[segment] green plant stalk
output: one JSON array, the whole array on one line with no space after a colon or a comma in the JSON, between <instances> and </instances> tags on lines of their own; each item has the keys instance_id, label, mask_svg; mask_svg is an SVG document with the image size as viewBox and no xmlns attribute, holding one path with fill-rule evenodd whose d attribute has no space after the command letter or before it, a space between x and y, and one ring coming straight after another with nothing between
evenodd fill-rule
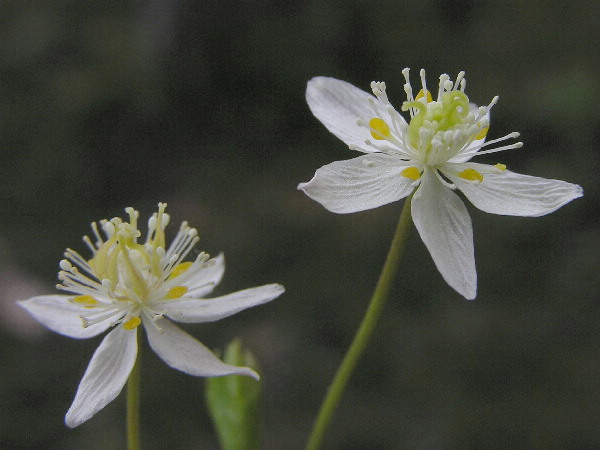
<instances>
[{"instance_id":1,"label":"green plant stalk","mask_svg":"<svg viewBox=\"0 0 600 450\"><path fill-rule=\"evenodd\" d=\"M398 270L409 232L411 221L411 195L405 201L392 243L367 310L358 330L342 362L337 371L319 411L306 447L307 450L318 450L321 446L325 432L340 401L349 380L370 339L389 295Z\"/></svg>"},{"instance_id":2,"label":"green plant stalk","mask_svg":"<svg viewBox=\"0 0 600 450\"><path fill-rule=\"evenodd\" d=\"M140 390L141 356L141 349L138 345L138 351L136 361L127 381L127 446L128 450L140 450L140 414L139 410Z\"/></svg>"}]
</instances>

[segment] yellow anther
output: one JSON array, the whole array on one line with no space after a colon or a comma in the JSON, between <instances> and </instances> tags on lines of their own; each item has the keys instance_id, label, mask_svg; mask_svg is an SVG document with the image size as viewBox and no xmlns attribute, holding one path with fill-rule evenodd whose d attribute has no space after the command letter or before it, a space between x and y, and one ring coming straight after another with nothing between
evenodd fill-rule
<instances>
[{"instance_id":1,"label":"yellow anther","mask_svg":"<svg viewBox=\"0 0 600 450\"><path fill-rule=\"evenodd\" d=\"M417 180L419 179L421 175L419 169L416 167L412 166L406 168L401 171L401 175L406 178L413 180Z\"/></svg>"},{"instance_id":2,"label":"yellow anther","mask_svg":"<svg viewBox=\"0 0 600 450\"><path fill-rule=\"evenodd\" d=\"M421 89L415 98L415 100L419 100L421 98L426 97L427 104L433 101L432 95L431 95L430 91L425 91L422 89Z\"/></svg>"},{"instance_id":3,"label":"yellow anther","mask_svg":"<svg viewBox=\"0 0 600 450\"><path fill-rule=\"evenodd\" d=\"M184 286L175 286L169 290L165 298L168 299L174 299L179 298L186 294L188 290L188 288Z\"/></svg>"},{"instance_id":4,"label":"yellow anther","mask_svg":"<svg viewBox=\"0 0 600 450\"><path fill-rule=\"evenodd\" d=\"M484 129L483 127L475 137L474 139L476 140L480 140L486 137L487 133L488 133L489 127L485 127Z\"/></svg>"},{"instance_id":5,"label":"yellow anther","mask_svg":"<svg viewBox=\"0 0 600 450\"><path fill-rule=\"evenodd\" d=\"M500 163L496 164L493 166L502 171L505 171L507 167L506 165Z\"/></svg>"},{"instance_id":6,"label":"yellow anther","mask_svg":"<svg viewBox=\"0 0 600 450\"><path fill-rule=\"evenodd\" d=\"M378 118L372 118L369 122L370 129L372 127L371 135L374 139L379 140L383 140L390 136L390 131L388 125L382 119Z\"/></svg>"},{"instance_id":7,"label":"yellow anther","mask_svg":"<svg viewBox=\"0 0 600 450\"><path fill-rule=\"evenodd\" d=\"M168 278L169 279L175 278L176 277L182 274L189 269L189 267L194 263L189 261L188 262L184 262L176 265L171 272L171 273Z\"/></svg>"},{"instance_id":8,"label":"yellow anther","mask_svg":"<svg viewBox=\"0 0 600 450\"><path fill-rule=\"evenodd\" d=\"M462 178L471 181L475 181L482 182L484 178L483 175L474 169L470 168L463 170L458 176Z\"/></svg>"},{"instance_id":9,"label":"yellow anther","mask_svg":"<svg viewBox=\"0 0 600 450\"><path fill-rule=\"evenodd\" d=\"M123 327L127 330L132 330L136 328L140 325L142 321L141 321L140 317L135 316L123 323Z\"/></svg>"},{"instance_id":10,"label":"yellow anther","mask_svg":"<svg viewBox=\"0 0 600 450\"><path fill-rule=\"evenodd\" d=\"M74 302L83 305L89 306L97 304L98 302L95 298L89 295L82 295L78 296L75 296L73 299Z\"/></svg>"}]
</instances>

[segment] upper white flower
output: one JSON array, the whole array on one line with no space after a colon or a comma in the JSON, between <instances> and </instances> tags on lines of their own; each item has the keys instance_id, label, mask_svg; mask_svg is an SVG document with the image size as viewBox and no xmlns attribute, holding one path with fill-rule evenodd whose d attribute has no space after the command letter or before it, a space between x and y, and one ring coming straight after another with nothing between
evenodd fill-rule
<instances>
[{"instance_id":1,"label":"upper white flower","mask_svg":"<svg viewBox=\"0 0 600 450\"><path fill-rule=\"evenodd\" d=\"M520 216L540 216L550 213L583 194L580 186L561 181L522 175L507 170L504 164L489 165L469 162L474 156L497 152L522 146L522 142L490 147L506 140L518 137L518 132L485 142L490 123L490 110L497 101L496 96L488 106L478 107L470 102L465 92L466 80L462 71L453 83L447 74L440 75L437 97L433 98L427 87L424 69L420 72L422 88L415 97L409 79L409 69L404 69L406 100L401 109L410 113L410 123L389 103L384 82L371 82L373 96L343 81L325 77L316 77L309 81L306 96L311 111L330 131L350 147L366 154L355 159L334 162L318 169L312 180L297 187L332 212L348 213L371 209L406 197L416 190L411 205L413 220L438 269L448 284L465 297L472 300L476 295L476 275L471 220L463 203L453 191L458 189L478 208L489 213Z\"/></svg>"},{"instance_id":2,"label":"upper white flower","mask_svg":"<svg viewBox=\"0 0 600 450\"><path fill-rule=\"evenodd\" d=\"M183 222L172 244L166 250L164 230L170 219L165 212L166 204L159 204L159 210L149 219L147 237L144 244L136 242L141 235L137 225L139 213L132 208L127 208L129 223L117 218L99 222L106 238L101 236L96 223L92 224L95 242L85 235L84 240L92 252L92 259L86 260L72 249L67 249L60 266L58 289L72 294L38 296L18 303L52 331L74 338L91 338L114 326L95 352L81 381L74 400L64 420L69 427L77 426L89 419L119 394L127 380L137 357L137 328L143 323L151 347L169 366L194 376L220 376L232 374L245 375L258 379L259 375L250 368L232 366L222 362L206 347L168 320L191 323L210 322L232 315L247 308L271 301L285 291L282 285L272 284L244 290L217 298L205 299L222 278L224 271L224 259L222 255L212 259L204 252L199 253L193 261L183 262L199 239L197 231Z\"/></svg>"}]
</instances>

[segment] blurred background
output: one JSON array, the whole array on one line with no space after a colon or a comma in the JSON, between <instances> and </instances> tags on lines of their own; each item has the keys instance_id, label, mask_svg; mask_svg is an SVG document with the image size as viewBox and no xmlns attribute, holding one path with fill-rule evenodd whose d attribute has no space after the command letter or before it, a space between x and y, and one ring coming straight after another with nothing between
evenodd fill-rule
<instances>
[{"instance_id":1,"label":"blurred background","mask_svg":"<svg viewBox=\"0 0 600 450\"><path fill-rule=\"evenodd\" d=\"M382 265L402 206L398 203L352 215L334 215L295 189L325 163L358 156L324 129L303 101L306 82L315 75L334 76L367 90L371 80L386 80L391 101L399 108L404 98L402 68L426 69L431 83L442 73L467 72L469 99L483 105L499 94L489 137L521 131L524 148L503 153L500 160L516 172L579 183L586 195L545 218L519 218L488 215L468 205L473 220L479 281L477 301L466 301L445 284L415 231L411 236L396 286L374 337L349 386L325 441L328 449L554 448L585 449L600 447L600 409L599 196L598 187L600 2L529 0L286 1L248 0L215 2L183 0L113 1L5 1L0 4L0 447L4 449L124 449L124 395L78 429L67 429L62 420L100 337L80 342L45 331L13 304L35 294L54 293L58 263L66 246L86 254L82 238L92 221L122 215L125 206L135 206L146 219L164 201L172 218L171 237L184 219L200 230L202 250L226 254L227 270L217 295L272 282L284 283L288 292L273 302L213 324L185 327L209 348L221 348L238 336L260 361L264 393L264 449L302 449L322 397L362 317ZM218 448L203 400L204 381L167 368L150 350L143 353L142 440L147 449Z\"/></svg>"}]
</instances>

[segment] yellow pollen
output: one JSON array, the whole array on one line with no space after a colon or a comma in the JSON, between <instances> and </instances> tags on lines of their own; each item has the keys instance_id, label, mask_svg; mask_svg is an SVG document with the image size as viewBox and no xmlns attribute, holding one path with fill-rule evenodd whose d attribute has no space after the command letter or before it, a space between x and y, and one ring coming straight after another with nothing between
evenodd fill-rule
<instances>
[{"instance_id":1,"label":"yellow pollen","mask_svg":"<svg viewBox=\"0 0 600 450\"><path fill-rule=\"evenodd\" d=\"M483 175L474 169L470 168L463 170L458 176L466 180L482 182L484 178Z\"/></svg>"},{"instance_id":2,"label":"yellow pollen","mask_svg":"<svg viewBox=\"0 0 600 450\"><path fill-rule=\"evenodd\" d=\"M488 133L489 127L485 127L484 129L483 127L475 137L474 139L476 140L480 140L486 137L487 133Z\"/></svg>"},{"instance_id":3,"label":"yellow pollen","mask_svg":"<svg viewBox=\"0 0 600 450\"><path fill-rule=\"evenodd\" d=\"M169 290L166 296L166 299L174 299L179 298L186 294L188 290L188 288L184 286L175 286Z\"/></svg>"},{"instance_id":4,"label":"yellow pollen","mask_svg":"<svg viewBox=\"0 0 600 450\"><path fill-rule=\"evenodd\" d=\"M123 327L127 330L132 330L136 328L141 324L141 320L139 317L135 316L123 323Z\"/></svg>"},{"instance_id":5,"label":"yellow pollen","mask_svg":"<svg viewBox=\"0 0 600 450\"><path fill-rule=\"evenodd\" d=\"M176 277L182 274L189 269L189 267L194 263L189 261L188 262L184 262L176 265L171 272L171 273L168 278L169 279L175 278Z\"/></svg>"},{"instance_id":6,"label":"yellow pollen","mask_svg":"<svg viewBox=\"0 0 600 450\"><path fill-rule=\"evenodd\" d=\"M426 97L427 104L433 101L431 93L429 91L425 91L422 89L421 89L415 98L415 100L419 100L421 98Z\"/></svg>"},{"instance_id":7,"label":"yellow pollen","mask_svg":"<svg viewBox=\"0 0 600 450\"><path fill-rule=\"evenodd\" d=\"M98 302L95 298L89 295L82 295L78 296L75 296L73 299L74 302L87 306L91 306L97 304Z\"/></svg>"},{"instance_id":8,"label":"yellow pollen","mask_svg":"<svg viewBox=\"0 0 600 450\"><path fill-rule=\"evenodd\" d=\"M496 164L493 166L502 171L505 171L507 167L506 165L500 163Z\"/></svg>"},{"instance_id":9,"label":"yellow pollen","mask_svg":"<svg viewBox=\"0 0 600 450\"><path fill-rule=\"evenodd\" d=\"M371 131L371 135L374 139L379 140L383 140L390 136L390 131L388 125L382 119L378 118L372 118L369 122L369 126L375 131Z\"/></svg>"},{"instance_id":10,"label":"yellow pollen","mask_svg":"<svg viewBox=\"0 0 600 450\"><path fill-rule=\"evenodd\" d=\"M416 167L412 166L406 168L401 171L401 175L406 178L413 180L417 180L419 179L421 175L419 169Z\"/></svg>"}]
</instances>

